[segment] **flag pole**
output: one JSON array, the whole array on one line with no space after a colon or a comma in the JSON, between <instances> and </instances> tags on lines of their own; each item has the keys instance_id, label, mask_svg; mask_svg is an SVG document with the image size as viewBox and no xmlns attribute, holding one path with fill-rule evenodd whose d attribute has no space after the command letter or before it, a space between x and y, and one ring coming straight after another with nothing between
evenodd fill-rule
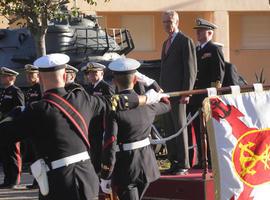
<instances>
[{"instance_id":1,"label":"flag pole","mask_svg":"<svg viewBox=\"0 0 270 200\"><path fill-rule=\"evenodd\" d=\"M185 96L192 95L203 94L207 94L207 89L198 89L194 90L178 91L177 91L165 93L171 97ZM241 93L244 92L254 91L254 86L252 85L245 85L240 87ZM231 88L229 87L220 87L222 88L217 88L217 93L220 94L227 92L231 92ZM265 90L266 90L270 89L270 84L264 84L262 85L264 89Z\"/></svg>"}]
</instances>

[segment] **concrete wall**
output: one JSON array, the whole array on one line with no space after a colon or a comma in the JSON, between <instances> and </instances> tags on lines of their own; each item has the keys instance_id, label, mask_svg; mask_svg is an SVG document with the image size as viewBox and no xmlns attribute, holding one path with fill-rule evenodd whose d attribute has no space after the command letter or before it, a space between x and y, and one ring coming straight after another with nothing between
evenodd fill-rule
<instances>
[{"instance_id":1,"label":"concrete wall","mask_svg":"<svg viewBox=\"0 0 270 200\"><path fill-rule=\"evenodd\" d=\"M270 17L270 12L231 12L230 15L230 59L232 63L236 64L239 72L246 78L249 83L256 81L255 77L255 73L259 74L262 69L264 69L265 78L267 82L270 83L270 45L268 49L243 49L241 46L241 40L243 32L240 30L241 24L241 20L243 16L266 16ZM257 30L258 32L261 30ZM269 26L270 28L270 23Z\"/></svg>"},{"instance_id":2,"label":"concrete wall","mask_svg":"<svg viewBox=\"0 0 270 200\"><path fill-rule=\"evenodd\" d=\"M109 12L111 13L105 12L98 12L97 14L104 17L105 24L103 21L101 24L105 25L105 28L119 28L122 26L121 21L121 16L125 16L129 15L136 16L146 15L150 15L154 17L154 31L153 35L155 46L154 50L150 51L136 51L136 49L127 56L138 59L149 60L159 59L160 57L162 45L163 41L165 40L167 36L165 32L163 31L162 22L161 18L162 12ZM195 24L195 18L200 17L211 20L213 16L211 12L179 12L180 20L179 26L180 30L193 39L194 43L196 43L196 39L195 32L193 28ZM135 27L140 28L143 33L145 27ZM136 48L136 41L135 46ZM131 33L132 36L132 30Z\"/></svg>"}]
</instances>

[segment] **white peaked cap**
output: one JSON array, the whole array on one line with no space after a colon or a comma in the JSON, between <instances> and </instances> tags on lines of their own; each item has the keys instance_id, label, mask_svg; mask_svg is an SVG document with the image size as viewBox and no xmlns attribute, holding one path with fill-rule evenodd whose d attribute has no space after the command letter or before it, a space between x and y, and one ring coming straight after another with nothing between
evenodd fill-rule
<instances>
[{"instance_id":1,"label":"white peaked cap","mask_svg":"<svg viewBox=\"0 0 270 200\"><path fill-rule=\"evenodd\" d=\"M70 58L65 54L57 53L53 53L55 54L49 54L41 57L37 59L34 63L34 65L38 67L41 72L51 71L55 71L66 67L66 64L69 62Z\"/></svg>"},{"instance_id":2,"label":"white peaked cap","mask_svg":"<svg viewBox=\"0 0 270 200\"><path fill-rule=\"evenodd\" d=\"M129 58L123 58L121 57L111 62L108 67L111 71L118 73L132 73L136 71L140 66L141 64L137 60Z\"/></svg>"}]
</instances>

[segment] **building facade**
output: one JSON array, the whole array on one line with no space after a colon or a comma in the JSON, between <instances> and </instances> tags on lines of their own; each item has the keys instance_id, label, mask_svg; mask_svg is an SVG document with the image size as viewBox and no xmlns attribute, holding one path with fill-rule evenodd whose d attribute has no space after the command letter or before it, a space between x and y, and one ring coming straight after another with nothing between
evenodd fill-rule
<instances>
[{"instance_id":1,"label":"building facade","mask_svg":"<svg viewBox=\"0 0 270 200\"><path fill-rule=\"evenodd\" d=\"M196 42L195 32L193 29L197 17L202 17L218 25L215 35L214 41L219 42L224 44L224 50L225 58L236 65L240 74L250 83L256 82L255 73L259 74L263 68L265 81L270 83L270 4L269 0L178 0L147 0L143 1L133 0L111 0L105 4L103 0L99 0L97 7L91 7L82 0L78 0L77 3L81 10L87 12L95 10L99 16L104 16L100 20L100 24L106 28L112 27L116 28L123 27L127 27L131 32L134 39L135 48L128 56L142 60L154 60L160 58L162 44L163 40L167 37L162 28L161 15L164 10L175 10L179 13L180 19L180 30L191 37Z\"/></svg>"}]
</instances>

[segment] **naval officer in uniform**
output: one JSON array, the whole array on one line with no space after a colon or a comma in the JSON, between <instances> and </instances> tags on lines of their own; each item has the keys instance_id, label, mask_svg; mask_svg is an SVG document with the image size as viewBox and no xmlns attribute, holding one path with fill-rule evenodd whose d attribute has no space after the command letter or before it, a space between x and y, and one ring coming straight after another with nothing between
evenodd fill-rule
<instances>
[{"instance_id":1,"label":"naval officer in uniform","mask_svg":"<svg viewBox=\"0 0 270 200\"><path fill-rule=\"evenodd\" d=\"M23 106L25 102L23 92L17 87L15 85L16 78L19 73L15 71L5 67L1 67L0 72L0 78L3 88L0 89L0 120L2 120L11 110L17 106ZM1 147L1 152L3 165L4 177L4 182L0 186L2 188L15 188L20 182L22 163L20 151L20 142L14 142L2 148ZM21 134L21 129L17 129L17 134ZM1 131L1 134L7 134L5 133Z\"/></svg>"},{"instance_id":2,"label":"naval officer in uniform","mask_svg":"<svg viewBox=\"0 0 270 200\"><path fill-rule=\"evenodd\" d=\"M88 83L86 84L85 88L89 95L113 95L114 93L114 88L103 79L104 77L104 70L106 69L105 65L95 62L89 62L85 65L87 66L82 67L81 70L86 78Z\"/></svg>"},{"instance_id":3,"label":"naval officer in uniform","mask_svg":"<svg viewBox=\"0 0 270 200\"><path fill-rule=\"evenodd\" d=\"M111 178L112 185L120 200L137 200L142 199L143 195L150 183L158 179L160 174L153 150L150 144L149 137L151 131L151 127L156 115L162 114L170 110L170 104L158 103L156 104L143 106L133 109L129 109L117 112L110 112L107 117L106 124L106 129L104 139L102 159L101 182L101 187L103 191L109 193L110 189L107 187L110 183ZM109 64L109 69L113 71L114 77L114 82L118 89L118 94L135 94L133 88L136 81L136 77L135 73L140 64L139 62L133 59L125 58L119 58Z\"/></svg>"},{"instance_id":4,"label":"naval officer in uniform","mask_svg":"<svg viewBox=\"0 0 270 200\"><path fill-rule=\"evenodd\" d=\"M95 62L88 62L85 66L81 68L81 72L82 71L89 82L89 84L85 85L85 89L89 95L112 95L114 94L114 90L112 86L107 83L103 78L104 74L104 70L106 69L105 65ZM91 146L91 157L93 165L95 169L96 173L99 173L101 168L101 160L102 144L104 129L104 113L101 113L101 114L95 117L91 122L89 128L89 139Z\"/></svg>"},{"instance_id":5,"label":"naval officer in uniform","mask_svg":"<svg viewBox=\"0 0 270 200\"><path fill-rule=\"evenodd\" d=\"M25 96L25 104L28 105L41 99L42 95L41 89L39 81L39 72L38 67L35 66L31 64L26 64L24 68L25 68L25 72L27 83L28 83L28 87L23 91ZM24 150L23 154L26 161L28 161L33 162L36 158L36 152L35 147L33 143L30 139L26 139L25 141L22 141L22 145L24 146ZM28 189L34 189L38 187L37 182L34 180L32 184L27 186Z\"/></svg>"},{"instance_id":6,"label":"naval officer in uniform","mask_svg":"<svg viewBox=\"0 0 270 200\"><path fill-rule=\"evenodd\" d=\"M220 47L213 43L212 40L214 34L214 30L218 27L216 25L204 19L198 18L196 21L196 26L193 28L196 30L197 38L199 44L196 48L197 61L197 65L198 69L194 89L201 89L213 87L220 88L223 81L224 76L225 64L223 53ZM201 143L200 120L198 116L194 121L193 125L195 130L196 138L198 153L198 163L197 168L201 168L202 164ZM206 95L193 95L188 106L188 111L193 114L202 107L202 103Z\"/></svg>"},{"instance_id":7,"label":"naval officer in uniform","mask_svg":"<svg viewBox=\"0 0 270 200\"><path fill-rule=\"evenodd\" d=\"M38 67L35 66L31 64L27 64L26 66L25 64L26 79L28 83L29 87L28 86L24 93L25 95L25 101L26 105L36 101L39 101L41 98L42 94L39 81L39 72Z\"/></svg>"},{"instance_id":8,"label":"naval officer in uniform","mask_svg":"<svg viewBox=\"0 0 270 200\"><path fill-rule=\"evenodd\" d=\"M65 90L66 88L67 92L69 92L76 88L81 87L82 87L81 85L75 82L76 76L79 70L73 66L68 64L67 63L66 69L66 73L67 77L66 76L66 81Z\"/></svg>"},{"instance_id":9,"label":"naval officer in uniform","mask_svg":"<svg viewBox=\"0 0 270 200\"><path fill-rule=\"evenodd\" d=\"M42 100L32 104L24 108L15 110L6 118L0 123L0 145L8 144L26 138L32 138L36 145L39 157L46 161L47 166L48 188L40 186L46 185L43 178L39 185L43 192L43 195L40 194L40 199L53 200L63 199L68 200L76 200L80 199L91 200L97 199L99 187L99 181L93 167L88 153L89 149L89 142L87 138L88 126L92 118L97 115L105 109L118 108L132 108L141 103L152 103L158 101L162 97L157 93L148 94L139 98L135 95L120 95L111 101L104 97L90 96L83 90L79 88L69 93L64 89L66 78L65 67L69 60L68 55L56 53L40 57L33 64L39 68L41 85L45 92Z\"/></svg>"}]
</instances>

